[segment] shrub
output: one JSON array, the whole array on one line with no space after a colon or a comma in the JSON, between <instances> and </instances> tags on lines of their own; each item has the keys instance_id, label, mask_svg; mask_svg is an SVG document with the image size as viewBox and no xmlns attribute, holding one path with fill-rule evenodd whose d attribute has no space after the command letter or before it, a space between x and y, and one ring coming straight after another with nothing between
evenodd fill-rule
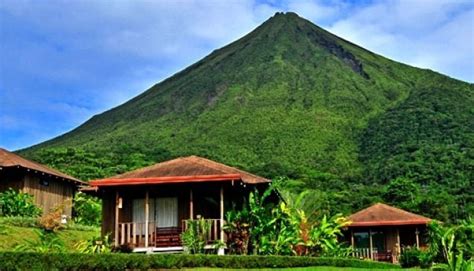
<instances>
[{"instance_id":1,"label":"shrub","mask_svg":"<svg viewBox=\"0 0 474 271\"><path fill-rule=\"evenodd\" d=\"M420 250L414 247L413 248L409 247L406 247L402 252L400 256L399 260L401 267L405 268L409 268L419 266L420 264L419 258L420 256Z\"/></svg>"},{"instance_id":2,"label":"shrub","mask_svg":"<svg viewBox=\"0 0 474 271\"><path fill-rule=\"evenodd\" d=\"M57 231L65 227L61 220L62 220L62 215L67 204L68 204L66 200L64 203L53 208L50 212L43 216L39 219L39 224L41 228L47 231Z\"/></svg>"},{"instance_id":3,"label":"shrub","mask_svg":"<svg viewBox=\"0 0 474 271\"><path fill-rule=\"evenodd\" d=\"M433 255L429 252L431 251L420 251L420 253L418 257L419 265L422 268L427 269L431 267L433 262Z\"/></svg>"},{"instance_id":4,"label":"shrub","mask_svg":"<svg viewBox=\"0 0 474 271\"><path fill-rule=\"evenodd\" d=\"M112 244L109 235L105 235L104 237L96 236L98 237L92 237L91 239L87 240L83 240L79 242L75 245L75 249L82 253L110 253L112 248Z\"/></svg>"},{"instance_id":5,"label":"shrub","mask_svg":"<svg viewBox=\"0 0 474 271\"><path fill-rule=\"evenodd\" d=\"M227 246L230 254L236 254L247 255L248 253L249 239L250 241L249 228L250 226L248 222L249 220L249 214L248 209L244 207L241 211L236 210L234 205L234 209L226 213L226 222L224 225L224 230L227 235Z\"/></svg>"},{"instance_id":6,"label":"shrub","mask_svg":"<svg viewBox=\"0 0 474 271\"><path fill-rule=\"evenodd\" d=\"M74 217L75 222L80 224L96 226L100 226L101 218L101 205L100 200L96 198L85 194L80 192L75 195L73 205L75 213L75 219Z\"/></svg>"},{"instance_id":7,"label":"shrub","mask_svg":"<svg viewBox=\"0 0 474 271\"><path fill-rule=\"evenodd\" d=\"M42 214L42 210L34 204L33 196L29 194L15 191L11 188L8 189L0 194L0 216L10 216L33 217L37 217Z\"/></svg>"},{"instance_id":8,"label":"shrub","mask_svg":"<svg viewBox=\"0 0 474 271\"><path fill-rule=\"evenodd\" d=\"M396 269L400 267L392 264L352 259L278 256L244 256L240 255L228 256L206 255L168 254L122 254L118 253L102 254L58 253L4 252L0 252L0 270L7 270L116 270L133 269L138 270L161 269L189 268L198 267L241 268L249 269L252 268L283 268L317 266L352 267L367 269L377 268L378 269Z\"/></svg>"},{"instance_id":9,"label":"shrub","mask_svg":"<svg viewBox=\"0 0 474 271\"><path fill-rule=\"evenodd\" d=\"M202 218L195 220L186 220L186 230L181 234L181 238L184 248L185 246L185 251L191 254L204 253L204 248L208 242L208 233L211 227L211 222Z\"/></svg>"}]
</instances>

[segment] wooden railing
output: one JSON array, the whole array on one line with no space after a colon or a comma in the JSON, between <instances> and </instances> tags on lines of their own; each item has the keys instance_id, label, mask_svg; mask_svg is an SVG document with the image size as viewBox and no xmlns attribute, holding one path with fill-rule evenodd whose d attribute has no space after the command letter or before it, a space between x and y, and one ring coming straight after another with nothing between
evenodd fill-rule
<instances>
[{"instance_id":1,"label":"wooden railing","mask_svg":"<svg viewBox=\"0 0 474 271\"><path fill-rule=\"evenodd\" d=\"M148 225L144 222L140 223L134 222L128 222L124 223L119 223L118 228L118 245L126 245L134 247L146 247L146 239L148 239L148 246L154 246L155 242L156 224L155 222L149 222ZM148 238L146 238L146 225L148 228Z\"/></svg>"},{"instance_id":2,"label":"wooden railing","mask_svg":"<svg viewBox=\"0 0 474 271\"><path fill-rule=\"evenodd\" d=\"M207 237L208 243L213 243L218 240L220 240L220 235L222 224L220 219L203 219L207 222L211 224L210 225L208 232L207 230ZM184 232L188 228L189 222L194 220L183 220L182 223L182 228ZM195 220L193 221L197 221L199 220Z\"/></svg>"},{"instance_id":3,"label":"wooden railing","mask_svg":"<svg viewBox=\"0 0 474 271\"><path fill-rule=\"evenodd\" d=\"M352 256L356 258L371 259L376 259L377 251L377 249L373 249L371 253L370 248L354 248L352 254Z\"/></svg>"},{"instance_id":4,"label":"wooden railing","mask_svg":"<svg viewBox=\"0 0 474 271\"><path fill-rule=\"evenodd\" d=\"M120 246L125 245L135 248L152 247L160 247L177 246L181 245L180 234L187 229L190 220L182 220L182 227L157 228L157 221L149 222L147 226L145 222L126 222L118 224L118 238L116 244ZM209 230L206 232L207 236L208 244L213 244L216 240L220 240L221 224L221 219L205 219L206 222L210 224ZM146 229L148 225L148 239ZM148 240L148 245L146 245L146 240Z\"/></svg>"}]
</instances>

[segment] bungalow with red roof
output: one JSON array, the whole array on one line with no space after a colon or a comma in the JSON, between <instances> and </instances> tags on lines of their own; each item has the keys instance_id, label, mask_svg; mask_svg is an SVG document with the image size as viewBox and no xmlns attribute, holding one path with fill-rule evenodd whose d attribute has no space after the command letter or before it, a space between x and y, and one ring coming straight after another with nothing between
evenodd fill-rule
<instances>
[{"instance_id":1,"label":"bungalow with red roof","mask_svg":"<svg viewBox=\"0 0 474 271\"><path fill-rule=\"evenodd\" d=\"M218 240L224 242L225 238L223 227L224 223L224 212L234 205L242 204L254 188L262 190L269 186L270 180L220 163L196 156L189 156L167 161L112 177L99 180L91 181L89 190L94 189L96 194L102 199L103 208L102 219L102 234L112 233L115 246L129 246L136 252L183 251L179 235L186 230L186 221L201 218L208 220L211 225L208 235L210 241L214 242ZM223 248L218 253L224 253Z\"/></svg>"},{"instance_id":2,"label":"bungalow with red roof","mask_svg":"<svg viewBox=\"0 0 474 271\"><path fill-rule=\"evenodd\" d=\"M425 237L427 229L427 225L432 219L381 203L378 203L353 214L348 219L352 222L348 227L348 239L350 238L351 245L354 251L354 256L361 258L367 258L375 260L397 262L401 250L407 247L421 247L426 246Z\"/></svg>"}]
</instances>

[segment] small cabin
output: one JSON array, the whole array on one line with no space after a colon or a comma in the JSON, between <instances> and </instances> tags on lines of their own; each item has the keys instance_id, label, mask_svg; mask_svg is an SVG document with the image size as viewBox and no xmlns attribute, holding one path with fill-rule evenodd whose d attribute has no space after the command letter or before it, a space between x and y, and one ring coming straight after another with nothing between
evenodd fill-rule
<instances>
[{"instance_id":1,"label":"small cabin","mask_svg":"<svg viewBox=\"0 0 474 271\"><path fill-rule=\"evenodd\" d=\"M30 194L34 197L34 203L43 210L43 213L47 213L55 207L66 202L72 203L73 198L80 185L87 184L71 176L65 174L41 164L28 160L16 154L0 148L0 193L11 188L17 191ZM66 204L64 214L71 218L72 215L72 204Z\"/></svg>"},{"instance_id":2,"label":"small cabin","mask_svg":"<svg viewBox=\"0 0 474 271\"><path fill-rule=\"evenodd\" d=\"M427 225L432 219L381 203L378 203L353 214L347 218L351 221L345 238L349 240L353 249L353 256L359 258L365 258L379 261L398 262L398 258L402 250L408 247L414 247L421 248L427 245L425 238L427 231Z\"/></svg>"},{"instance_id":3,"label":"small cabin","mask_svg":"<svg viewBox=\"0 0 474 271\"><path fill-rule=\"evenodd\" d=\"M206 219L211 226L208 233L209 245L218 241L225 242L226 238L223 227L225 220L225 212L236 206L242 206L251 191L267 189L271 181L244 171L211 160L196 156L188 156L175 159L139 169L106 179L91 181L87 193L93 192L102 199L102 234L109 234L113 237L115 246L126 246L137 252L160 252L183 251L180 236L186 229L188 221L200 218ZM225 249L220 249L218 253L223 254Z\"/></svg>"}]
</instances>

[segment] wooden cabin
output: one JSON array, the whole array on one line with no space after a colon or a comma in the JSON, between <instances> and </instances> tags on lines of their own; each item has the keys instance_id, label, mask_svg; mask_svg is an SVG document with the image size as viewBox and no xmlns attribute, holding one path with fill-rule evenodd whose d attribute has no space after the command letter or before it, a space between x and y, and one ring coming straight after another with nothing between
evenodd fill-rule
<instances>
[{"instance_id":1,"label":"wooden cabin","mask_svg":"<svg viewBox=\"0 0 474 271\"><path fill-rule=\"evenodd\" d=\"M407 247L416 247L420 248L426 246L425 238L427 230L427 225L432 219L381 203L378 203L353 214L348 218L352 222L348 227L347 237L350 241L353 249L353 256L360 258L366 258L381 261L398 262L398 258L402 250Z\"/></svg>"},{"instance_id":2,"label":"wooden cabin","mask_svg":"<svg viewBox=\"0 0 474 271\"><path fill-rule=\"evenodd\" d=\"M47 213L53 208L66 202L71 202L80 185L87 184L75 178L43 165L26 159L16 154L0 148L0 192L12 188L17 191L30 194L34 197L34 203L43 210L43 213ZM71 217L72 213L72 204L65 205L65 215Z\"/></svg>"},{"instance_id":3,"label":"wooden cabin","mask_svg":"<svg viewBox=\"0 0 474 271\"><path fill-rule=\"evenodd\" d=\"M91 188L95 189L103 204L102 223L102 234L112 234L116 246L127 246L138 252L179 251L183 250L179 234L186 230L187 221L202 218L208 220L211 225L208 235L209 243L219 241L225 242L225 235L223 229L225 212L234 206L241 206L248 196L255 188L262 190L268 187L270 180L252 174L229 166L196 156L178 158L129 172L113 177L90 182ZM224 250L220 248L219 253L223 254Z\"/></svg>"}]
</instances>

